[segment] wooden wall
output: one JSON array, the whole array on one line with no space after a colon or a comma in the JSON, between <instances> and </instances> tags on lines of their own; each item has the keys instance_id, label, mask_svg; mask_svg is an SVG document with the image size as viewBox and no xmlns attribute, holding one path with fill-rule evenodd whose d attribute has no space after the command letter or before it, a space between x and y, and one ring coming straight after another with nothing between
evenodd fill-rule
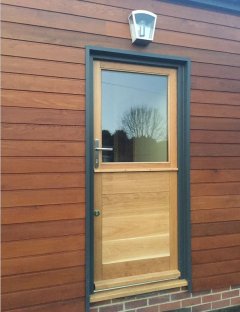
<instances>
[{"instance_id":1,"label":"wooden wall","mask_svg":"<svg viewBox=\"0 0 240 312\"><path fill-rule=\"evenodd\" d=\"M2 205L2 258L2 288L3 294L2 311L23 312L66 312L84 311L84 218L85 214L84 197L84 163L85 147L84 143L85 109L85 45L93 45L188 57L192 59L191 126L191 183L193 286L196 291L208 288L223 287L238 283L240 278L240 111L240 54L240 19L236 16L169 4L155 0L90 0L86 1L68 0L36 1L32 0L2 0L2 72L2 121L2 156L3 188ZM127 17L132 10L144 8L158 14L157 28L154 42L144 49L131 47Z\"/></svg>"}]
</instances>

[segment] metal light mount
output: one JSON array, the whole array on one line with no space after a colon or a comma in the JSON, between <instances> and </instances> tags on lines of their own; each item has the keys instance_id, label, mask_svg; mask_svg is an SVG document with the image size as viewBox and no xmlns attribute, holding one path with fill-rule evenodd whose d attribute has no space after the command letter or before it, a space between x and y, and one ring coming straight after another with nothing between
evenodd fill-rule
<instances>
[{"instance_id":1,"label":"metal light mount","mask_svg":"<svg viewBox=\"0 0 240 312\"><path fill-rule=\"evenodd\" d=\"M153 41L156 23L157 17L157 15L151 12L143 10L135 10L130 14L128 20L129 18L130 31L132 39L132 43L139 45L146 45L152 41Z\"/></svg>"}]
</instances>

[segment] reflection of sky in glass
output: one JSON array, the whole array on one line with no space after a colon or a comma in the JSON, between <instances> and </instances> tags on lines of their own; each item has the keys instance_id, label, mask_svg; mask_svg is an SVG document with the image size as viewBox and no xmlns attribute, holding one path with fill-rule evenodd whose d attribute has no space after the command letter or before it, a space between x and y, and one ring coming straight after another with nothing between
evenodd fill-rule
<instances>
[{"instance_id":1,"label":"reflection of sky in glass","mask_svg":"<svg viewBox=\"0 0 240 312\"><path fill-rule=\"evenodd\" d=\"M167 77L165 76L135 73L122 72L103 70L102 73L102 129L107 130L112 134L117 130L121 129L121 121L124 114L127 111L131 108L142 106L157 108L165 121L167 121Z\"/></svg>"}]
</instances>

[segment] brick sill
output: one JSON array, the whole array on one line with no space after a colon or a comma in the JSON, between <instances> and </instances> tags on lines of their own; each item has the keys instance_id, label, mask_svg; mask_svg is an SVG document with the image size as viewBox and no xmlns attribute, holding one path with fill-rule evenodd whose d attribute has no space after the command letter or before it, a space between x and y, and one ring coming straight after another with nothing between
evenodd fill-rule
<instances>
[{"instance_id":1,"label":"brick sill","mask_svg":"<svg viewBox=\"0 0 240 312\"><path fill-rule=\"evenodd\" d=\"M91 303L98 302L111 299L120 298L128 296L143 294L156 291L163 290L186 286L188 285L187 281L183 279L179 279L177 280L165 281L150 283L143 285L139 285L124 287L117 289L113 289L100 291L96 292L90 296L90 301Z\"/></svg>"}]
</instances>

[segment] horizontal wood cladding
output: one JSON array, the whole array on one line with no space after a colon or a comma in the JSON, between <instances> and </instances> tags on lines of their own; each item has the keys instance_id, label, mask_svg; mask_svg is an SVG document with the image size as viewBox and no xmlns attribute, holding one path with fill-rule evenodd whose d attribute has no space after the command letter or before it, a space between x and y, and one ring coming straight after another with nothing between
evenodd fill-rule
<instances>
[{"instance_id":1,"label":"horizontal wood cladding","mask_svg":"<svg viewBox=\"0 0 240 312\"><path fill-rule=\"evenodd\" d=\"M222 262L229 260L239 260L240 246L234 246L232 247L220 248L211 250L207 250L195 251L192 254L192 260L196 266L202 264L209 264L224 261Z\"/></svg>"},{"instance_id":2,"label":"horizontal wood cladding","mask_svg":"<svg viewBox=\"0 0 240 312\"><path fill-rule=\"evenodd\" d=\"M39 109L45 109L68 110L73 110L73 111L77 110L81 111L85 110L85 96L83 95L61 94L53 93L37 92L17 90L2 90L2 102L4 105L4 107L14 107L16 110L16 107L27 107ZM75 112L76 116L80 112Z\"/></svg>"},{"instance_id":3,"label":"horizontal wood cladding","mask_svg":"<svg viewBox=\"0 0 240 312\"><path fill-rule=\"evenodd\" d=\"M18 73L34 75L43 76L47 76L77 79L85 79L85 68L83 64L75 63L71 63L62 61L46 60L39 60L28 57L6 56L2 56L2 71L9 73ZM221 78L234 79L240 79L240 76L238 68L233 66L227 66L211 64L206 64L198 62L192 62L192 73L194 76L209 77Z\"/></svg>"},{"instance_id":4,"label":"horizontal wood cladding","mask_svg":"<svg viewBox=\"0 0 240 312\"><path fill-rule=\"evenodd\" d=\"M11 140L9 141L3 141L2 144L3 151L2 155L5 156L62 156L85 156L85 144L82 142L66 142L34 141L25 141Z\"/></svg>"},{"instance_id":5,"label":"horizontal wood cladding","mask_svg":"<svg viewBox=\"0 0 240 312\"><path fill-rule=\"evenodd\" d=\"M85 90L85 84L83 80L70 79L50 77L38 76L8 73L3 73L2 76L3 81L2 86L3 89L22 90L36 91L49 92L57 93L76 94L84 94Z\"/></svg>"},{"instance_id":6,"label":"horizontal wood cladding","mask_svg":"<svg viewBox=\"0 0 240 312\"><path fill-rule=\"evenodd\" d=\"M208 236L207 240L206 241L206 237L193 237L192 240L192 249L193 251L219 248L225 248L233 246L238 246L239 244L240 234L238 233L236 234L219 235L213 236Z\"/></svg>"},{"instance_id":7,"label":"horizontal wood cladding","mask_svg":"<svg viewBox=\"0 0 240 312\"><path fill-rule=\"evenodd\" d=\"M12 156L10 157L2 157L2 172L5 173L45 173L49 172L54 173L68 173L72 172L74 173L79 172L83 172L85 169L85 157L47 157L45 156L41 157L37 156L33 157L22 157Z\"/></svg>"},{"instance_id":8,"label":"horizontal wood cladding","mask_svg":"<svg viewBox=\"0 0 240 312\"><path fill-rule=\"evenodd\" d=\"M30 256L17 258L7 259L2 260L2 271L4 272L4 276L7 275L15 275L25 273L34 272L38 272L56 269L65 268L67 263L69 267L75 267L79 265L84 265L85 263L84 254L84 250L78 250L66 252L41 255L38 257L39 261L38 262L34 261L34 257Z\"/></svg>"},{"instance_id":9,"label":"horizontal wood cladding","mask_svg":"<svg viewBox=\"0 0 240 312\"><path fill-rule=\"evenodd\" d=\"M69 6L67 7L61 2L54 1L46 5L41 3L35 3L31 1L7 0L3 3L19 6L22 6L30 8L41 9L54 12L67 13L74 15L81 16L83 11L86 17L99 19L103 20L123 22L127 13L129 13L129 9L127 8L120 10L115 7L111 7L111 10L108 10L109 7L102 4L93 3L85 2L81 2L69 1ZM206 23L199 21L201 20L196 21L190 18L185 25L181 22L181 18L177 16L175 12L171 12L171 16L164 15L164 11L159 11L158 14L160 18L157 21L157 28L167 28L174 31L179 31L188 33L201 34L206 35L206 33L210 36L229 39L239 40L239 34L235 28L233 31L236 35L232 37L232 30L230 30L226 27L218 25L210 24L206 25Z\"/></svg>"},{"instance_id":10,"label":"horizontal wood cladding","mask_svg":"<svg viewBox=\"0 0 240 312\"><path fill-rule=\"evenodd\" d=\"M65 295L59 299L57 296L57 301L54 300L56 300L54 294L52 297L55 302L36 305L30 307L15 309L15 312L66 312L68 308L70 312L75 312L84 311L85 307L85 303L83 299L78 297L77 295L73 295L72 297L77 299L66 299L71 297L71 295L66 296L66 291L70 291L67 293L71 293L71 288L76 288L76 292L78 291L79 287L84 287L84 286L83 282L82 284L74 284L64 288L60 288L60 296L65 289ZM29 301L31 305L31 303L40 302L45 302L44 299L38 299L36 297L32 298L34 299ZM45 294L46 294L46 291L42 293L40 291L40 295ZM15 305L19 303L18 299L15 304ZM26 292L26 296L28 296L28 292ZM31 292L31 295L35 294L33 293ZM65 296L66 300L63 300ZM11 297L8 299L11 300ZM48 299L47 303L50 300Z\"/></svg>"},{"instance_id":11,"label":"horizontal wood cladding","mask_svg":"<svg viewBox=\"0 0 240 312\"><path fill-rule=\"evenodd\" d=\"M8 124L2 124L2 137L8 140L35 140L64 141L85 141L85 126L73 126L51 125L45 125L23 124L12 124L6 123Z\"/></svg>"},{"instance_id":12,"label":"horizontal wood cladding","mask_svg":"<svg viewBox=\"0 0 240 312\"><path fill-rule=\"evenodd\" d=\"M210 209L205 210L193 211L192 214L192 223L209 223L218 222L222 221L223 222L235 220L238 221L240 218L240 211L239 207L235 208L231 208L225 209L227 208L219 209L214 209L208 210Z\"/></svg>"},{"instance_id":13,"label":"horizontal wood cladding","mask_svg":"<svg viewBox=\"0 0 240 312\"><path fill-rule=\"evenodd\" d=\"M191 142L196 143L222 143L226 143L239 144L240 140L239 131L221 131L196 130L192 130L191 133Z\"/></svg>"},{"instance_id":14,"label":"horizontal wood cladding","mask_svg":"<svg viewBox=\"0 0 240 312\"><path fill-rule=\"evenodd\" d=\"M26 58L15 57L7 56L3 56L2 59L3 66L2 67L2 71L5 72L19 73L26 74L47 76L68 78L77 79L85 79L85 68L83 64L73 63L60 62L45 60L41 60Z\"/></svg>"},{"instance_id":15,"label":"horizontal wood cladding","mask_svg":"<svg viewBox=\"0 0 240 312\"><path fill-rule=\"evenodd\" d=\"M61 220L57 221L37 222L32 223L12 224L2 225L2 233L3 237L2 241L13 241L29 239L48 237L55 237L69 235L73 235L84 234L85 231L84 220L78 220Z\"/></svg>"},{"instance_id":16,"label":"horizontal wood cladding","mask_svg":"<svg viewBox=\"0 0 240 312\"><path fill-rule=\"evenodd\" d=\"M112 0L111 3L112 6L120 8L135 9L141 9L143 4L146 9L153 10L159 14L163 13L167 15L185 18L188 18L192 20L211 22L214 20L217 25L221 24L239 28L239 19L235 16L231 16L220 13L193 8L185 6L178 5L162 2L160 4L154 0L146 2L145 0L134 0L130 2L125 0L120 4L118 0ZM89 0L88 2L98 3L103 4L109 4L109 0ZM226 19L222 20L223 16Z\"/></svg>"},{"instance_id":17,"label":"horizontal wood cladding","mask_svg":"<svg viewBox=\"0 0 240 312\"><path fill-rule=\"evenodd\" d=\"M239 272L230 272L232 273L220 274L219 274L215 276L211 276L200 278L195 278L193 281L193 285L194 289L198 290L205 289L207 284L209 288L216 289L223 288L230 284L237 285L239 282L240 274ZM238 267L237 270L238 271Z\"/></svg>"},{"instance_id":18,"label":"horizontal wood cladding","mask_svg":"<svg viewBox=\"0 0 240 312\"><path fill-rule=\"evenodd\" d=\"M191 160L191 168L194 169L211 169L215 170L222 169L239 169L240 167L239 157L230 157L232 156L226 157L204 157L200 156L198 157L192 157Z\"/></svg>"},{"instance_id":19,"label":"horizontal wood cladding","mask_svg":"<svg viewBox=\"0 0 240 312\"><path fill-rule=\"evenodd\" d=\"M63 204L41 205L35 205L33 206L2 208L2 224L13 224L18 223L37 222L59 220L66 220L81 219L85 217L85 203L77 203L75 204Z\"/></svg>"},{"instance_id":20,"label":"horizontal wood cladding","mask_svg":"<svg viewBox=\"0 0 240 312\"><path fill-rule=\"evenodd\" d=\"M111 37L125 38L129 38L129 27L126 20L124 24L110 21L95 19L95 24L91 23L91 18L73 15L69 15L60 13L25 8L6 5L3 5L2 9L3 11L3 21L16 22L23 24L27 24L68 30L96 34L104 34ZM207 37L196 34L182 33L174 31L162 29L159 28L155 35L155 42L160 43L177 45L181 46L183 42L186 47L200 48L204 47L210 50L234 53L239 53L240 44L238 41L228 40L212 37L211 40ZM239 35L237 32L237 40L239 40ZM234 34L234 30L230 33ZM128 15L126 11L126 16Z\"/></svg>"},{"instance_id":21,"label":"horizontal wood cladding","mask_svg":"<svg viewBox=\"0 0 240 312\"><path fill-rule=\"evenodd\" d=\"M191 173L191 182L194 183L203 183L216 182L214 183L221 182L240 182L240 170L204 170L200 171L196 170L192 170Z\"/></svg>"},{"instance_id":22,"label":"horizontal wood cladding","mask_svg":"<svg viewBox=\"0 0 240 312\"><path fill-rule=\"evenodd\" d=\"M240 259L237 260L225 261L224 261L207 264L202 264L194 265L193 268L193 278L197 279L200 278L211 276L215 276L221 274L226 274L238 271L238 270L240 263Z\"/></svg>"},{"instance_id":23,"label":"horizontal wood cladding","mask_svg":"<svg viewBox=\"0 0 240 312\"><path fill-rule=\"evenodd\" d=\"M2 190L12 190L27 189L31 189L62 188L71 187L75 188L80 188L85 186L85 175L82 173L43 173L39 174L2 174Z\"/></svg>"},{"instance_id":24,"label":"horizontal wood cladding","mask_svg":"<svg viewBox=\"0 0 240 312\"><path fill-rule=\"evenodd\" d=\"M205 237L205 239L209 236L219 235L226 234L226 235L231 234L239 234L239 230L240 222L238 219L238 221L222 222L212 222L211 224L207 223L193 223L192 226L192 237ZM236 242L235 240L234 244L239 245L239 237L237 237Z\"/></svg>"},{"instance_id":25,"label":"horizontal wood cladding","mask_svg":"<svg viewBox=\"0 0 240 312\"><path fill-rule=\"evenodd\" d=\"M8 107L3 106L2 111L2 122L9 124L16 123L32 124L43 125L59 125L80 126L85 125L85 111L77 111L66 109L68 110L62 109L51 109L16 107ZM34 93L31 95L34 96Z\"/></svg>"},{"instance_id":26,"label":"horizontal wood cladding","mask_svg":"<svg viewBox=\"0 0 240 312\"><path fill-rule=\"evenodd\" d=\"M84 266L76 267L64 269L43 271L41 272L23 274L18 276L18 275L3 277L2 280L2 289L3 293L8 293L25 290L45 287L58 285L63 284L70 284L85 280L84 279Z\"/></svg>"},{"instance_id":27,"label":"horizontal wood cladding","mask_svg":"<svg viewBox=\"0 0 240 312\"><path fill-rule=\"evenodd\" d=\"M192 116L191 121L191 130L195 129L200 130L214 130L239 131L240 127L239 119L231 118L227 118L221 117L223 118L206 117L200 116L202 117ZM236 155L231 155L234 156Z\"/></svg>"},{"instance_id":28,"label":"horizontal wood cladding","mask_svg":"<svg viewBox=\"0 0 240 312\"><path fill-rule=\"evenodd\" d=\"M34 256L47 254L51 254L59 252L64 252L73 251L80 250L78 249L84 250L85 246L85 239L84 235L68 235L68 236L48 238L33 239L18 241L3 242L2 247L2 258L4 259L17 258L29 256Z\"/></svg>"},{"instance_id":29,"label":"horizontal wood cladding","mask_svg":"<svg viewBox=\"0 0 240 312\"><path fill-rule=\"evenodd\" d=\"M97 45L115 48L128 49L126 50L132 49L131 42L127 39L108 37L101 35L96 36L92 34L84 33L79 34L75 32L71 32L67 31L48 28L47 33L44 28L36 26L11 23L7 22L2 22L2 35L4 38L2 41L2 55L27 57L41 59L62 61L80 63L84 63L84 47L87 45ZM236 54L214 51L206 50L201 50L200 54L198 49L190 48L183 46L175 46L153 43L145 48L146 52L159 53L159 48L161 48L161 54L172 54L191 58L193 61L200 62L233 66L240 66L240 56ZM42 49L47 53L41 53ZM140 47L135 50L141 51ZM56 38L58 38L57 43Z\"/></svg>"},{"instance_id":30,"label":"horizontal wood cladding","mask_svg":"<svg viewBox=\"0 0 240 312\"><path fill-rule=\"evenodd\" d=\"M54 1L3 0L2 25L2 69L3 75L2 106L2 189L2 220L3 226L2 261L3 287L2 310L18 312L81 312L85 310L85 276L84 272L85 256L85 46L91 45L151 53L182 56L192 59L191 122L191 184L193 285L195 290L223 287L239 283L239 264L240 154L240 115L239 111L240 67L240 25L238 17L231 15L152 0L94 0L82 1L66 0ZM132 10L143 8L158 14L157 27L154 42L145 48L131 46L127 17Z\"/></svg>"},{"instance_id":31,"label":"horizontal wood cladding","mask_svg":"<svg viewBox=\"0 0 240 312\"><path fill-rule=\"evenodd\" d=\"M84 308L84 299L85 291L84 282L80 282L78 283L74 283L54 286L36 289L20 291L18 292L14 292L3 294L2 299L2 311L9 311L9 309L24 308L27 312L30 310L26 308L29 307L31 312L31 306L42 304L51 303L56 303L60 301L78 298L78 302L80 301L79 307ZM68 311L69 306L66 302L63 312ZM49 305L50 309L53 305ZM57 304L60 305L60 303Z\"/></svg>"},{"instance_id":32,"label":"horizontal wood cladding","mask_svg":"<svg viewBox=\"0 0 240 312\"><path fill-rule=\"evenodd\" d=\"M192 210L212 209L225 208L238 208L239 206L240 200L240 196L239 194L235 195L221 195L223 194L215 196L210 196L192 197L191 200L191 206Z\"/></svg>"},{"instance_id":33,"label":"horizontal wood cladding","mask_svg":"<svg viewBox=\"0 0 240 312\"><path fill-rule=\"evenodd\" d=\"M220 105L220 104L231 105L239 105L240 101L240 97L239 93L235 93L217 92L213 91L197 90L192 90L191 93L191 101L195 103L215 104ZM238 70L239 72L239 67Z\"/></svg>"},{"instance_id":34,"label":"horizontal wood cladding","mask_svg":"<svg viewBox=\"0 0 240 312\"><path fill-rule=\"evenodd\" d=\"M2 207L10 207L24 206L41 205L52 204L75 203L80 203L85 201L85 189L81 188L67 188L63 189L48 189L26 190L2 191Z\"/></svg>"}]
</instances>

